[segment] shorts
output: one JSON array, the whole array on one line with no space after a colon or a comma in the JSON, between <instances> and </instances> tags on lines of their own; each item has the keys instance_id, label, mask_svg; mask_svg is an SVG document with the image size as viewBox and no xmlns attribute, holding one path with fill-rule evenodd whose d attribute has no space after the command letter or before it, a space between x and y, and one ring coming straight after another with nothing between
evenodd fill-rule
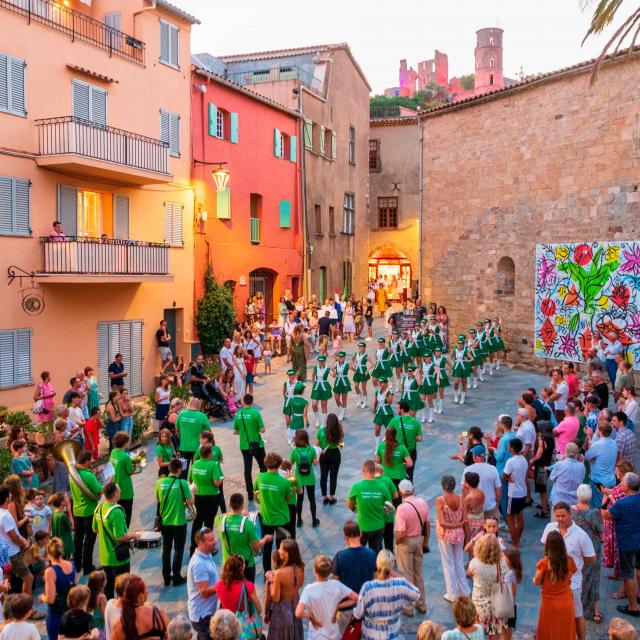
<instances>
[{"instance_id":1,"label":"shorts","mask_svg":"<svg viewBox=\"0 0 640 640\"><path fill-rule=\"evenodd\" d=\"M525 509L526 505L526 496L521 498L508 497L507 502L507 515L515 515L521 512Z\"/></svg>"},{"instance_id":2,"label":"shorts","mask_svg":"<svg viewBox=\"0 0 640 640\"><path fill-rule=\"evenodd\" d=\"M12 566L12 571L17 577L24 578L29 575L30 571L24 560L24 557L22 552L10 557L10 561Z\"/></svg>"},{"instance_id":3,"label":"shorts","mask_svg":"<svg viewBox=\"0 0 640 640\"><path fill-rule=\"evenodd\" d=\"M158 348L162 361L165 361L172 360L172 356L171 349L168 347L164 347L164 346Z\"/></svg>"},{"instance_id":4,"label":"shorts","mask_svg":"<svg viewBox=\"0 0 640 640\"><path fill-rule=\"evenodd\" d=\"M367 317L366 319L366 323L368 327L371 327L373 324L373 317Z\"/></svg>"},{"instance_id":5,"label":"shorts","mask_svg":"<svg viewBox=\"0 0 640 640\"><path fill-rule=\"evenodd\" d=\"M247 373L246 376L246 384L253 384L254 382L254 374L252 373Z\"/></svg>"},{"instance_id":6,"label":"shorts","mask_svg":"<svg viewBox=\"0 0 640 640\"><path fill-rule=\"evenodd\" d=\"M640 570L640 550L630 551L619 551L620 561L619 575L621 579L635 579L635 570Z\"/></svg>"},{"instance_id":7,"label":"shorts","mask_svg":"<svg viewBox=\"0 0 640 640\"><path fill-rule=\"evenodd\" d=\"M574 617L577 618L583 617L584 614L582 604L582 589L581 588L577 589L572 589L573 600L574 606Z\"/></svg>"}]
</instances>

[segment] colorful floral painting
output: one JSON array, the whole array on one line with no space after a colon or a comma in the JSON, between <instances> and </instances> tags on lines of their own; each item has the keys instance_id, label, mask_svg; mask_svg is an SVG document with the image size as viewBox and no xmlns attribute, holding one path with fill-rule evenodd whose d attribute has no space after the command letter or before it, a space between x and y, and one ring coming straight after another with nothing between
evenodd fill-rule
<instances>
[{"instance_id":1,"label":"colorful floral painting","mask_svg":"<svg viewBox=\"0 0 640 640\"><path fill-rule=\"evenodd\" d=\"M636 369L640 369L640 241L620 242L538 245L536 250L535 299L535 352L538 357L585 362L595 337L615 331L624 346L627 359Z\"/></svg>"}]
</instances>

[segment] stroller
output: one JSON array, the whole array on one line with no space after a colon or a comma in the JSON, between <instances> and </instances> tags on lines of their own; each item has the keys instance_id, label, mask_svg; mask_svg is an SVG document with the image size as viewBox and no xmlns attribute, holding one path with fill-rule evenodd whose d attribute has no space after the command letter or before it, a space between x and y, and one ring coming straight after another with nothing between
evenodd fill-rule
<instances>
[{"instance_id":1,"label":"stroller","mask_svg":"<svg viewBox=\"0 0 640 640\"><path fill-rule=\"evenodd\" d=\"M202 386L202 395L203 405L201 410L206 413L209 417L213 417L218 418L224 421L229 421L233 419L233 416L229 409L227 402L216 389L213 381L209 381Z\"/></svg>"}]
</instances>

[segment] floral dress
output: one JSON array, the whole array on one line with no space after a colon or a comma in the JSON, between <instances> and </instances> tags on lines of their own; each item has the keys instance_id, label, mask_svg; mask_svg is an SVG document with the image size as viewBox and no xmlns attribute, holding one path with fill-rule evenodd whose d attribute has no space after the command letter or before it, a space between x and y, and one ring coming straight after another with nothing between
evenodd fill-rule
<instances>
[{"instance_id":1,"label":"floral dress","mask_svg":"<svg viewBox=\"0 0 640 640\"><path fill-rule=\"evenodd\" d=\"M619 568L619 554L616 541L615 528L613 520L604 520L603 566L606 568L614 568L613 575L618 576ZM619 484L612 489L612 496L617 500L621 499L625 495Z\"/></svg>"},{"instance_id":2,"label":"floral dress","mask_svg":"<svg viewBox=\"0 0 640 640\"><path fill-rule=\"evenodd\" d=\"M593 544L596 554L596 558L595 563L585 564L583 568L582 585L582 603L585 615L591 615L593 612L593 602L600 600L600 568L602 561L602 543L601 538L603 531L603 521L600 508L591 508L583 510L574 509L572 513L575 524L585 531Z\"/></svg>"},{"instance_id":3,"label":"floral dress","mask_svg":"<svg viewBox=\"0 0 640 640\"><path fill-rule=\"evenodd\" d=\"M483 627L485 634L490 635L499 635L507 625L507 619L493 617L491 609L491 595L492 585L498 581L497 564L485 564L480 562L478 558L473 558L469 565L469 573L473 579L473 584L472 599L477 611L477 620ZM509 570L505 560L501 556L500 563L500 568L501 576L504 577ZM507 584L505 588L511 588Z\"/></svg>"}]
</instances>

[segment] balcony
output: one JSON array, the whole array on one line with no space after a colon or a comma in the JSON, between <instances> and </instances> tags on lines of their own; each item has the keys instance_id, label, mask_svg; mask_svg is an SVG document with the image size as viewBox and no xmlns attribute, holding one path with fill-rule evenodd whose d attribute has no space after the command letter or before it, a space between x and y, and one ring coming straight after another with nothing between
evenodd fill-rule
<instances>
[{"instance_id":1,"label":"balcony","mask_svg":"<svg viewBox=\"0 0 640 640\"><path fill-rule=\"evenodd\" d=\"M42 24L66 35L73 41L81 41L106 51L111 56L116 56L137 64L144 66L145 62L145 43L78 11L65 7L62 2L57 2L53 0L0 0L0 8L4 8L25 17L28 23L34 22Z\"/></svg>"},{"instance_id":2,"label":"balcony","mask_svg":"<svg viewBox=\"0 0 640 640\"><path fill-rule=\"evenodd\" d=\"M102 178L128 185L138 185L170 182L173 177L168 171L168 143L134 133L99 124L71 116L35 120L38 129L39 155L36 161L38 166L53 168L84 177Z\"/></svg>"},{"instance_id":3,"label":"balcony","mask_svg":"<svg viewBox=\"0 0 640 640\"><path fill-rule=\"evenodd\" d=\"M314 76L309 72L297 66L287 66L285 67L275 67L268 69L225 73L225 78L237 84L244 85L254 85L273 82L292 80L296 80L303 84L308 88L322 96L324 92L324 81Z\"/></svg>"},{"instance_id":4,"label":"balcony","mask_svg":"<svg viewBox=\"0 0 640 640\"><path fill-rule=\"evenodd\" d=\"M129 240L106 239L64 236L63 239L41 236L40 241L43 247L44 261L44 268L41 274L48 276L39 281L43 283L88 283L127 282L136 283L148 281L172 281L173 277L169 272L169 244Z\"/></svg>"}]
</instances>

